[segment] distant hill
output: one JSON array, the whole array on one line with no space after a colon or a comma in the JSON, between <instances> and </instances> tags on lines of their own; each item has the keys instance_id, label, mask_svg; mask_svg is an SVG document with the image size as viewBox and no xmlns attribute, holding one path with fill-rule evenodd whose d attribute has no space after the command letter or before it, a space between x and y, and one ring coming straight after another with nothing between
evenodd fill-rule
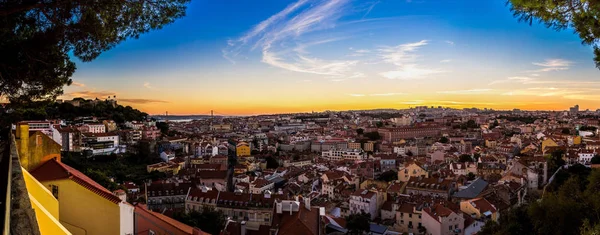
<instances>
[{"instance_id":1,"label":"distant hill","mask_svg":"<svg viewBox=\"0 0 600 235\"><path fill-rule=\"evenodd\" d=\"M197 120L209 118L212 116L208 115L163 115L153 115L149 117L159 120L168 120L172 121L191 120ZM216 115L213 117L222 117Z\"/></svg>"},{"instance_id":2,"label":"distant hill","mask_svg":"<svg viewBox=\"0 0 600 235\"><path fill-rule=\"evenodd\" d=\"M122 123L127 121L144 120L148 118L148 114L132 107L119 105L115 100L88 100L81 98L76 98L70 101L48 102L30 102L20 105L13 105L9 104L7 108L10 110L8 114L11 124L23 120L39 120L58 119L73 120L78 117L87 117L92 116L102 118L111 119L118 123Z\"/></svg>"}]
</instances>

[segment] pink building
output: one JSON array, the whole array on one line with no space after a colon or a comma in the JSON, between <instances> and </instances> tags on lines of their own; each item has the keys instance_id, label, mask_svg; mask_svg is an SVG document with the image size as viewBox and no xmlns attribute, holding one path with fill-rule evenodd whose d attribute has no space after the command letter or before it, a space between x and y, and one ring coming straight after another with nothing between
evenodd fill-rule
<instances>
[{"instance_id":1,"label":"pink building","mask_svg":"<svg viewBox=\"0 0 600 235\"><path fill-rule=\"evenodd\" d=\"M142 130L142 138L144 139L148 139L155 140L159 138L161 134L160 130L155 126L150 126L152 127L143 127Z\"/></svg>"},{"instance_id":2,"label":"pink building","mask_svg":"<svg viewBox=\"0 0 600 235\"><path fill-rule=\"evenodd\" d=\"M426 228L427 234L432 235L460 235L464 234L464 218L461 212L458 212L448 208L441 204L437 204L431 207L423 209L422 224Z\"/></svg>"}]
</instances>

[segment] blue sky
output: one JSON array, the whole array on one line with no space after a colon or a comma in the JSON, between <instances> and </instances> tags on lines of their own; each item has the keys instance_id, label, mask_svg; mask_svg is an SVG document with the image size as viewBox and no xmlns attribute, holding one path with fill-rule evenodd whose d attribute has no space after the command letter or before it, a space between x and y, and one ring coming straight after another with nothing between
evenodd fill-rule
<instances>
[{"instance_id":1,"label":"blue sky","mask_svg":"<svg viewBox=\"0 0 600 235\"><path fill-rule=\"evenodd\" d=\"M377 108L401 108L417 105L440 105L452 107L484 107L502 109L514 108L563 110L576 103L585 108L596 109L599 89L598 72L593 66L591 48L581 45L577 36L570 31L557 32L538 24L530 26L515 19L504 1L440 0L410 0L354 1L350 0L246 1L223 0L219 1L191 1L186 16L160 30L148 33L135 40L128 40L89 63L79 63L74 79L77 85L66 88L65 98L80 96L89 98L117 95L120 101L151 113L207 113L212 109L224 114L247 114Z\"/></svg>"}]
</instances>

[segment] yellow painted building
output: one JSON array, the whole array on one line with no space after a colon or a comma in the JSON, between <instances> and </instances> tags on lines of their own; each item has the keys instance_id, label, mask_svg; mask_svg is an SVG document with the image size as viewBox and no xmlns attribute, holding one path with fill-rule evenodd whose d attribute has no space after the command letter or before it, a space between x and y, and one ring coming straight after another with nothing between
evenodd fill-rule
<instances>
[{"instance_id":1,"label":"yellow painted building","mask_svg":"<svg viewBox=\"0 0 600 235\"><path fill-rule=\"evenodd\" d=\"M373 141L369 141L363 144L363 150L369 152L367 151L373 152L374 150L374 145L375 145Z\"/></svg>"},{"instance_id":2,"label":"yellow painted building","mask_svg":"<svg viewBox=\"0 0 600 235\"><path fill-rule=\"evenodd\" d=\"M153 171L157 171L165 173L170 173L176 176L181 169L182 167L182 165L175 163L169 163L161 162L155 164L147 165L147 172L149 173Z\"/></svg>"},{"instance_id":3,"label":"yellow painted building","mask_svg":"<svg viewBox=\"0 0 600 235\"><path fill-rule=\"evenodd\" d=\"M348 142L348 148L351 149L362 149L361 144L360 142Z\"/></svg>"},{"instance_id":4,"label":"yellow painted building","mask_svg":"<svg viewBox=\"0 0 600 235\"><path fill-rule=\"evenodd\" d=\"M127 215L122 212L125 203L118 197L114 195L109 191L80 172L68 166L53 159L48 161L31 172L34 177L45 186L58 201L58 214L62 225L69 230L72 234L81 235L123 234L123 221L131 221L130 230L133 233L133 207L130 207L131 219L126 218Z\"/></svg>"},{"instance_id":5,"label":"yellow painted building","mask_svg":"<svg viewBox=\"0 0 600 235\"><path fill-rule=\"evenodd\" d=\"M429 177L429 173L418 164L414 162L408 162L399 168L398 175L398 180L403 181L401 182L406 182L412 177L417 177L421 176L427 178Z\"/></svg>"},{"instance_id":6,"label":"yellow painted building","mask_svg":"<svg viewBox=\"0 0 600 235\"><path fill-rule=\"evenodd\" d=\"M49 137L41 132L39 131L29 131L29 127L27 123L18 123L16 131L16 141L20 162L22 167L29 171L34 169L50 159L55 159L60 162L61 160L61 146Z\"/></svg>"},{"instance_id":7,"label":"yellow painted building","mask_svg":"<svg viewBox=\"0 0 600 235\"><path fill-rule=\"evenodd\" d=\"M542 141L542 151L544 151L546 147L557 147L558 145L552 138L548 138Z\"/></svg>"},{"instance_id":8,"label":"yellow painted building","mask_svg":"<svg viewBox=\"0 0 600 235\"><path fill-rule=\"evenodd\" d=\"M251 153L250 146L248 143L244 142L241 142L236 145L236 154L238 157L243 156L249 156Z\"/></svg>"},{"instance_id":9,"label":"yellow painted building","mask_svg":"<svg viewBox=\"0 0 600 235\"><path fill-rule=\"evenodd\" d=\"M497 144L497 141L495 140L485 140L485 146L488 148L496 148Z\"/></svg>"},{"instance_id":10,"label":"yellow painted building","mask_svg":"<svg viewBox=\"0 0 600 235\"><path fill-rule=\"evenodd\" d=\"M582 142L582 136L574 136L573 139L573 144L576 145L580 145Z\"/></svg>"},{"instance_id":11,"label":"yellow painted building","mask_svg":"<svg viewBox=\"0 0 600 235\"><path fill-rule=\"evenodd\" d=\"M487 217L492 220L497 222L499 217L499 211L488 201L484 198L475 198L475 199L460 201L460 207L461 211L477 219L483 217Z\"/></svg>"},{"instance_id":12,"label":"yellow painted building","mask_svg":"<svg viewBox=\"0 0 600 235\"><path fill-rule=\"evenodd\" d=\"M72 234L59 222L59 205L58 201L47 188L46 188L24 169L22 169L24 180L32 207L35 211L36 218L41 234L58 235L68 235Z\"/></svg>"},{"instance_id":13,"label":"yellow painted building","mask_svg":"<svg viewBox=\"0 0 600 235\"><path fill-rule=\"evenodd\" d=\"M34 150L35 153L33 158L28 159L21 159L20 152L29 153L28 145L20 145L25 148L18 148L19 144L15 141L11 141L10 149L14 151L10 154L20 160L14 162L12 167L13 181L18 181L18 175L22 175L22 183L12 182L17 187L24 187L26 189L27 197L30 203L30 208L34 210L35 214L35 218L40 234L45 235L69 235L72 233L60 223L59 202L48 189L29 173L26 169L22 167L21 162L25 160L26 163L43 161L44 158L35 159L35 156L44 156L43 151ZM28 127L18 126L22 129L17 129L17 133L21 130L19 142L20 141L28 142L29 132ZM24 196L18 196L21 198Z\"/></svg>"}]
</instances>

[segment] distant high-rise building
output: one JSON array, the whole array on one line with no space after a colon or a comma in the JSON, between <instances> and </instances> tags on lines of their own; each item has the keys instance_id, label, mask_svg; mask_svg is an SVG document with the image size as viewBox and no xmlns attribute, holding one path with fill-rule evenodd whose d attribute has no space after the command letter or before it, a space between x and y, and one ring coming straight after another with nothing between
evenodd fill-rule
<instances>
[{"instance_id":1,"label":"distant high-rise building","mask_svg":"<svg viewBox=\"0 0 600 235\"><path fill-rule=\"evenodd\" d=\"M570 107L570 113L573 114L577 114L579 111L579 105L574 105L576 106Z\"/></svg>"}]
</instances>

